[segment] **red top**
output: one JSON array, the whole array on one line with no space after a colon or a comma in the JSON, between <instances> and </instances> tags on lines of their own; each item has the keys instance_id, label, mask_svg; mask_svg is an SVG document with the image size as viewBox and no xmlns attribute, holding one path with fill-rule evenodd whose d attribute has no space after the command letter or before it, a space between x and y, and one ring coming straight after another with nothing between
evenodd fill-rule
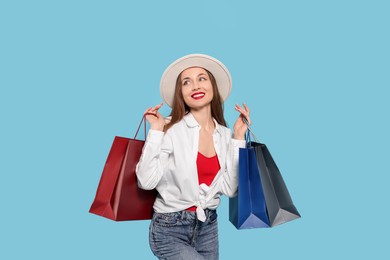
<instances>
[{"instance_id":1,"label":"red top","mask_svg":"<svg viewBox=\"0 0 390 260\"><path fill-rule=\"evenodd\" d=\"M209 186L212 182L218 172L220 168L219 160L218 159L217 155L216 155L212 157L207 157L202 154L198 152L197 162L197 166L199 185L203 183ZM194 206L189 208L186 210L192 211L196 211L196 207Z\"/></svg>"}]
</instances>

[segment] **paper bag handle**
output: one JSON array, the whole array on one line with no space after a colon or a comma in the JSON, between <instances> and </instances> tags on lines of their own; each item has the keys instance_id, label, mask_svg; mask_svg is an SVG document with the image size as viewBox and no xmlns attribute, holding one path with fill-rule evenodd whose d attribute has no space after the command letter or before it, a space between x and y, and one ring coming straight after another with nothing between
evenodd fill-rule
<instances>
[{"instance_id":1,"label":"paper bag handle","mask_svg":"<svg viewBox=\"0 0 390 260\"><path fill-rule=\"evenodd\" d=\"M250 135L252 135L252 136L257 143L259 143L259 141L256 137L251 129L247 120L245 119L247 118L243 118L244 123L247 125L248 130L246 136L246 140L248 144L250 141Z\"/></svg>"},{"instance_id":2,"label":"paper bag handle","mask_svg":"<svg viewBox=\"0 0 390 260\"><path fill-rule=\"evenodd\" d=\"M133 139L136 139L137 136L139 131L142 124L143 121L144 123L144 138L146 141L146 121L145 116L147 115L151 115L156 116L155 114L151 113L145 113L142 118L137 130Z\"/></svg>"}]
</instances>

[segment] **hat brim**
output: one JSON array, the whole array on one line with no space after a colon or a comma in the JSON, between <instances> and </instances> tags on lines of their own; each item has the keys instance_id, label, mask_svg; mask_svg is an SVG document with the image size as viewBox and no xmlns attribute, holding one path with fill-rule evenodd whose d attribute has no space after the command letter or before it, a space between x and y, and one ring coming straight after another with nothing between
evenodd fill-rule
<instances>
[{"instance_id":1,"label":"hat brim","mask_svg":"<svg viewBox=\"0 0 390 260\"><path fill-rule=\"evenodd\" d=\"M205 69L209 71L214 77L216 81L219 93L221 97L222 101L225 101L229 95L231 91L232 85L232 81L231 76L228 70L223 63L216 59L210 56L202 54L190 54L179 59L175 61L166 69L161 78L160 85L160 92L163 99L168 106L172 107L174 99L175 88L177 79L181 72L188 68L193 67L200 67Z\"/></svg>"}]
</instances>

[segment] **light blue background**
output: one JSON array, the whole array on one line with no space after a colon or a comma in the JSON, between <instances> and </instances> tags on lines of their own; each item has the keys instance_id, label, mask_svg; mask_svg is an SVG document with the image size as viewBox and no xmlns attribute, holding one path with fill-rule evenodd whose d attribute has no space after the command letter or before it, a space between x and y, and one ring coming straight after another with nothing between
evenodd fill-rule
<instances>
[{"instance_id":1,"label":"light blue background","mask_svg":"<svg viewBox=\"0 0 390 260\"><path fill-rule=\"evenodd\" d=\"M38 1L0 1L0 161L0 198L1 204L0 259L154 259L148 244L148 221L123 222L117 223L88 213L114 135L132 136L146 107L159 103L159 80L164 69L175 59L190 53L205 53L220 59L230 70L234 80L232 93L225 105L226 118L231 127L237 117L233 104L246 102L252 110L253 130L267 144L280 168L302 218L275 228L237 231L228 220L228 199L224 199L219 209L220 249L221 259L389 259L388 241L389 233L389 136L390 8L389 1L333 1L215 1ZM163 106L162 113L168 115L168 106Z\"/></svg>"}]
</instances>

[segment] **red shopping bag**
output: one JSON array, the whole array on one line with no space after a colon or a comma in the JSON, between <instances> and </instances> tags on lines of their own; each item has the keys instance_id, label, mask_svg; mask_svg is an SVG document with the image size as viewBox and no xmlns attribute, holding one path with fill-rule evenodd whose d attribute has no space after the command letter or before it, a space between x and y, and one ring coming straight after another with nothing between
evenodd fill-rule
<instances>
[{"instance_id":1,"label":"red shopping bag","mask_svg":"<svg viewBox=\"0 0 390 260\"><path fill-rule=\"evenodd\" d=\"M143 116L135 135L133 139L117 136L115 137L105 165L103 171L96 194L95 198L90 208L89 212L115 221L138 220L151 219L153 212L153 205L157 194L157 190L143 190L138 187L137 180L135 172L135 168L140 158L145 141L135 139L144 120L144 131L146 137L146 122Z\"/></svg>"}]
</instances>

